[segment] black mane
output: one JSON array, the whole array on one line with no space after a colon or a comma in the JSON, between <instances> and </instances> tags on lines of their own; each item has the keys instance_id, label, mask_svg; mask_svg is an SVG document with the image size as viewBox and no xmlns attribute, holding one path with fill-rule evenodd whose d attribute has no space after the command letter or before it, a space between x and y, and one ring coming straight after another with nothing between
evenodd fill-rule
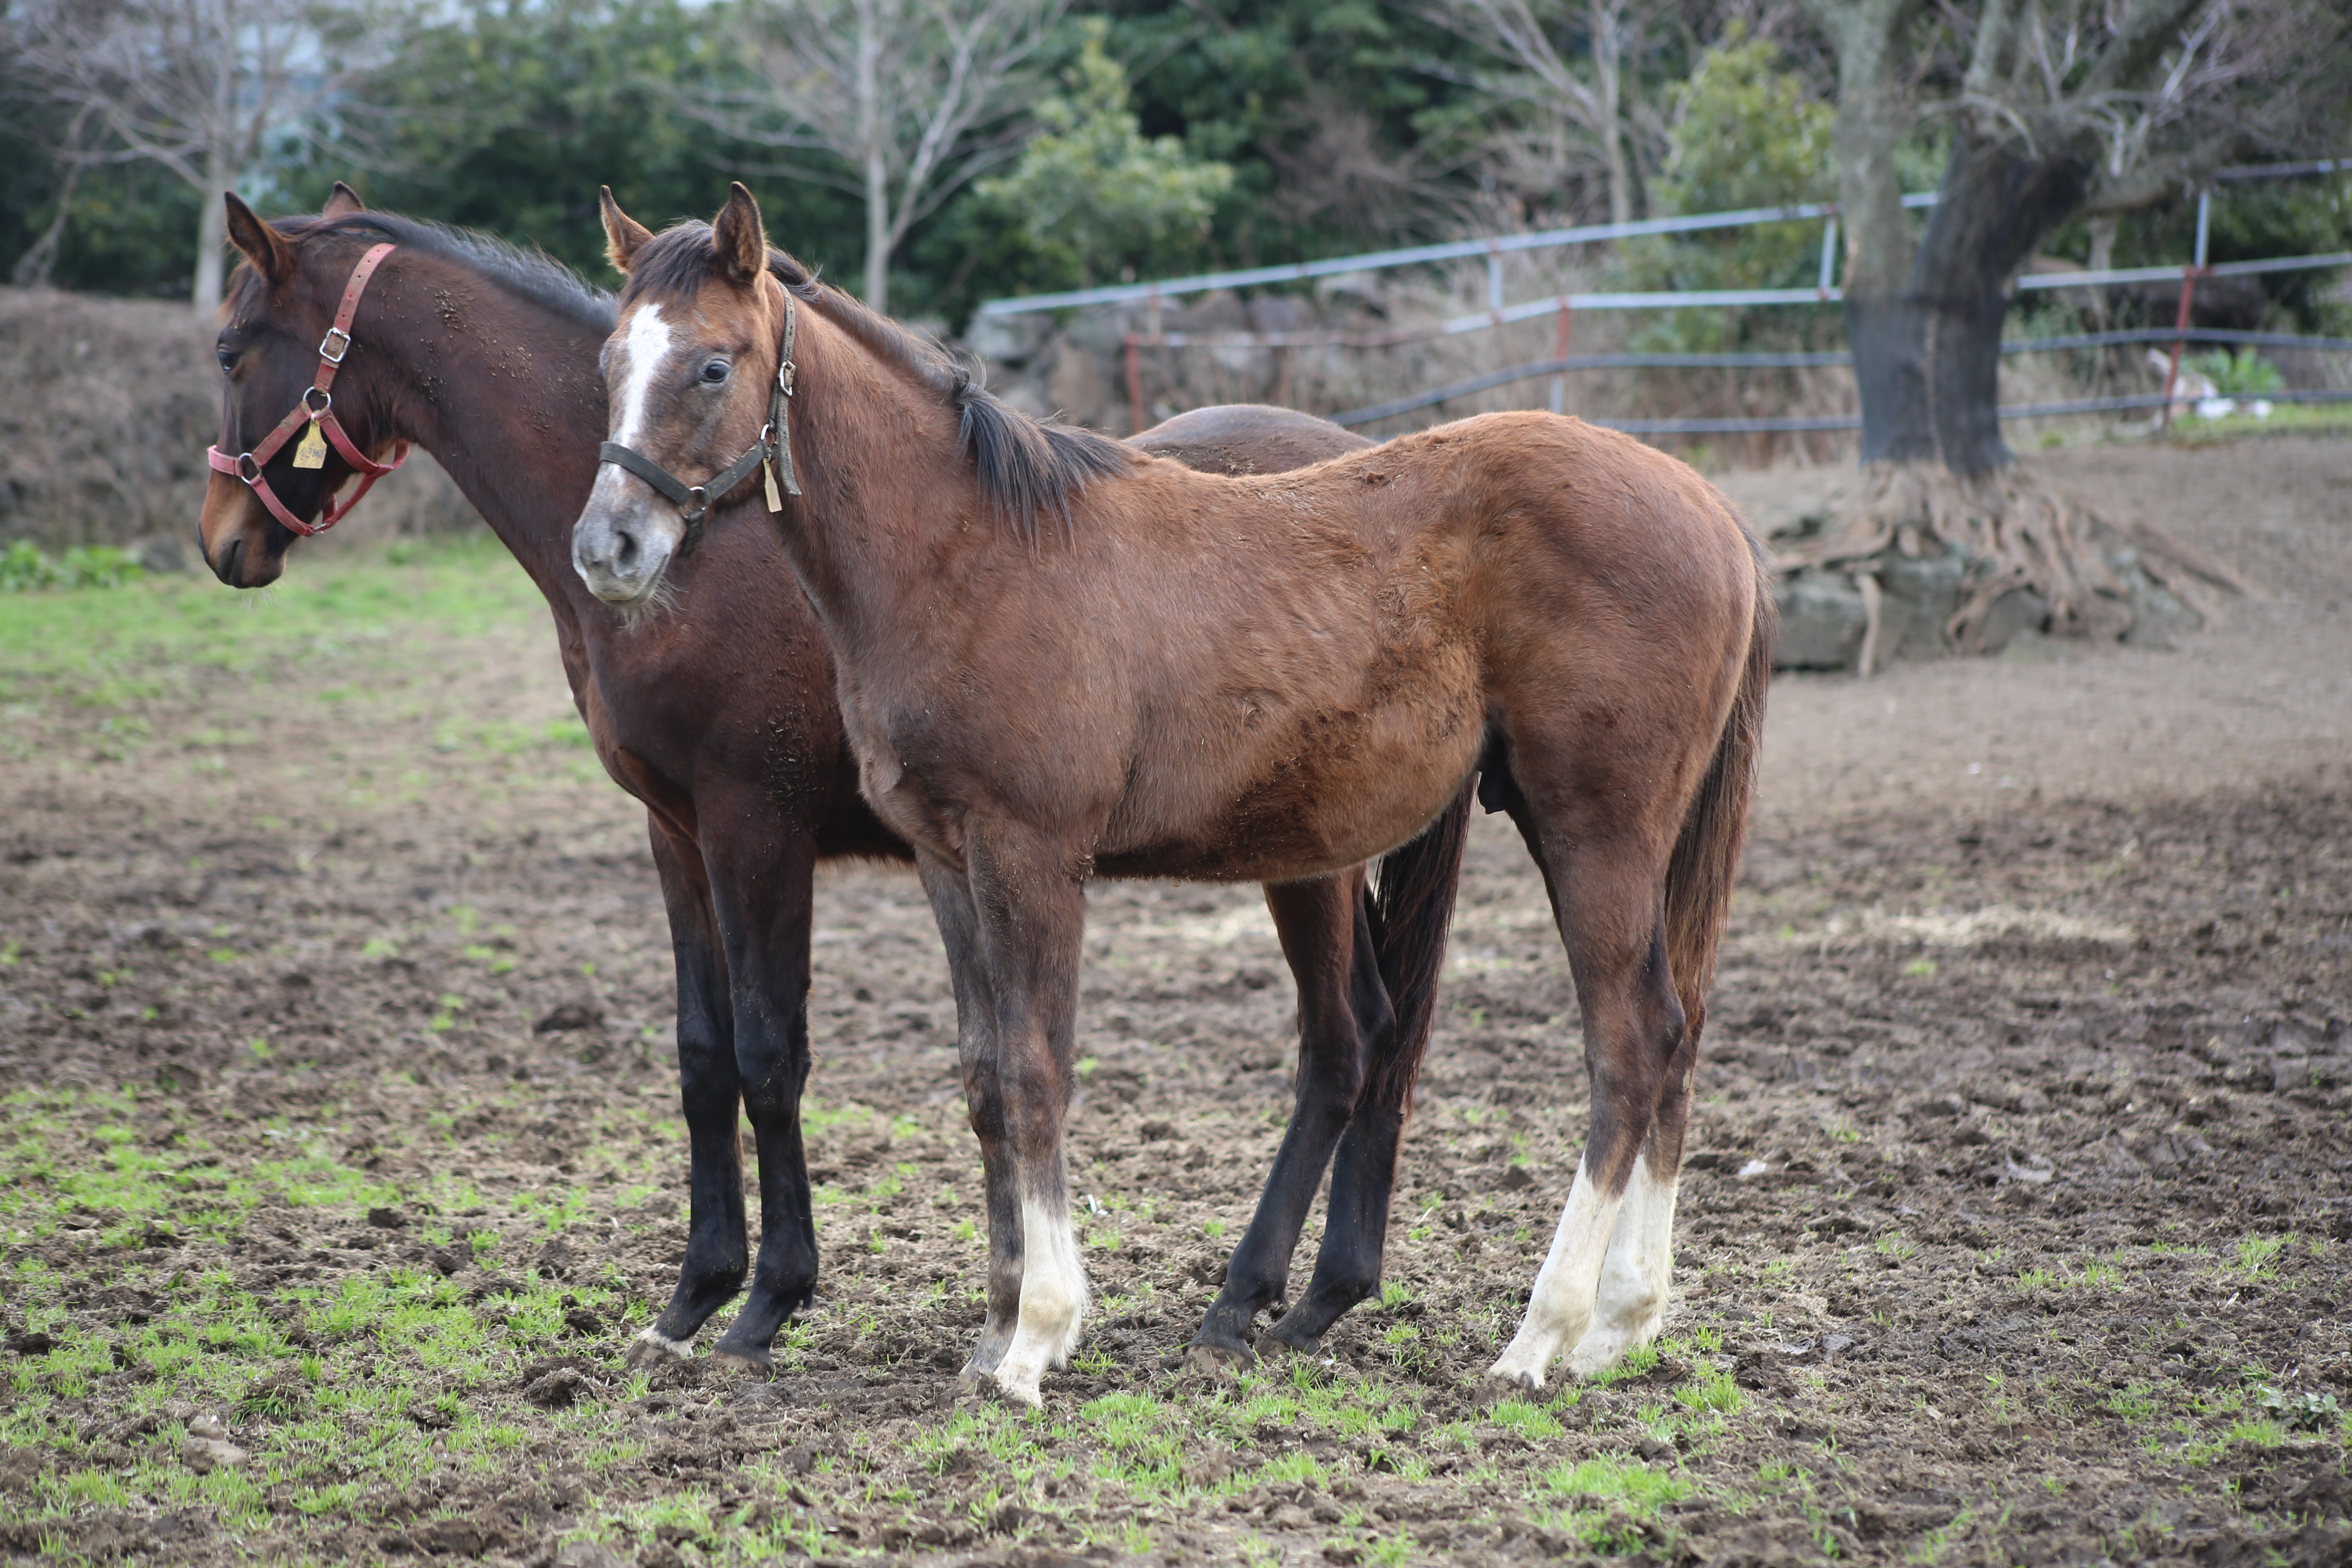
<instances>
[{"instance_id":1,"label":"black mane","mask_svg":"<svg viewBox=\"0 0 2352 1568\"><path fill-rule=\"evenodd\" d=\"M1131 448L1096 431L1030 417L989 393L967 366L957 363L929 338L910 331L821 280L799 260L772 247L769 269L793 296L819 310L876 356L929 391L960 416L961 446L971 457L982 494L1024 539L1034 542L1040 513L1055 512L1068 529L1070 500L1094 478L1125 471L1135 460ZM666 303L692 298L719 264L709 225L694 220L664 231L638 249L621 299L624 305L642 298Z\"/></svg>"},{"instance_id":2,"label":"black mane","mask_svg":"<svg viewBox=\"0 0 2352 1568\"><path fill-rule=\"evenodd\" d=\"M300 216L273 220L272 226L291 240L333 235L365 241L385 240L460 264L585 328L608 334L615 324L616 306L613 297L593 288L548 256L478 232L383 212L362 211L331 218ZM250 266L240 268L250 286Z\"/></svg>"}]
</instances>

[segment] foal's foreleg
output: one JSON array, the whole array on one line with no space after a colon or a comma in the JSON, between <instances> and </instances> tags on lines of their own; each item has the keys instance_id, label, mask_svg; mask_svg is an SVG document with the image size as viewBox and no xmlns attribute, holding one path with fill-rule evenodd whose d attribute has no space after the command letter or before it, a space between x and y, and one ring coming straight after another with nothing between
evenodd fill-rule
<instances>
[{"instance_id":1,"label":"foal's foreleg","mask_svg":"<svg viewBox=\"0 0 2352 1568\"><path fill-rule=\"evenodd\" d=\"M1072 1084L1077 972L1084 918L1084 888L1067 869L1077 858L1067 847L1001 824L967 824L967 877L992 1006L996 1068L1012 1194L1018 1203L1021 1270L1018 1315L1013 1337L992 1375L1004 1396L1033 1407L1042 1403L1040 1384L1046 1368L1064 1365L1080 1333L1087 1296L1087 1281L1069 1214L1064 1126Z\"/></svg>"},{"instance_id":2,"label":"foal's foreleg","mask_svg":"<svg viewBox=\"0 0 2352 1568\"><path fill-rule=\"evenodd\" d=\"M1313 880L1267 886L1265 890L1298 993L1301 1046L1294 1110L1251 1224L1231 1256L1224 1284L1192 1342L1195 1355L1244 1365L1252 1359L1248 1331L1256 1314L1279 1300L1286 1289L1292 1253L1335 1146L1350 1129L1371 1052L1393 1034L1393 1019L1381 979L1365 904L1362 868ZM1294 1323L1291 1333L1272 1330L1276 1342L1312 1352L1322 1327L1303 1331ZM1361 1298L1360 1293L1330 1308L1322 1326ZM1283 1321L1307 1323L1323 1315L1319 1308L1302 1319L1296 1309ZM1325 1253L1329 1254L1335 1215L1326 1230ZM1372 1258L1372 1278L1377 1280L1378 1245ZM1335 1178L1334 1203L1342 1189Z\"/></svg>"},{"instance_id":3,"label":"foal's foreleg","mask_svg":"<svg viewBox=\"0 0 2352 1568\"><path fill-rule=\"evenodd\" d=\"M958 1377L967 1389L995 1371L1011 1342L1018 1318L1023 1271L1023 1229L1010 1148L1005 1136L1003 1095L998 1071L993 995L982 947L979 923L964 871L931 856L919 856L919 872L934 910L948 957L958 1016L959 1054L968 1119L981 1145L990 1256L985 1289L986 1310L980 1340Z\"/></svg>"},{"instance_id":4,"label":"foal's foreleg","mask_svg":"<svg viewBox=\"0 0 2352 1568\"><path fill-rule=\"evenodd\" d=\"M649 813L651 847L660 879L673 940L677 1002L676 1034L682 1108L689 1136L689 1220L687 1247L671 1300L653 1323L641 1331L632 1358L688 1355L690 1342L704 1322L740 1289L748 1265L745 1216L737 1125L740 1081L734 1057L727 967L701 856L692 838L671 830Z\"/></svg>"},{"instance_id":5,"label":"foal's foreleg","mask_svg":"<svg viewBox=\"0 0 2352 1568\"><path fill-rule=\"evenodd\" d=\"M1667 967L1661 912L1662 875L1647 875L1646 857L1582 852L1558 856L1564 863L1545 868L1578 984L1592 1092L1591 1127L1574 1183L1517 1334L1488 1374L1538 1390L1552 1359L1591 1331L1607 1263L1619 1263L1602 1303L1608 1325L1575 1365L1580 1374L1612 1364L1636 1335L1653 1332L1665 1300L1675 1174L1644 1160L1668 1077L1687 1044L1684 1016ZM1627 1245L1614 1245L1622 1228Z\"/></svg>"}]
</instances>

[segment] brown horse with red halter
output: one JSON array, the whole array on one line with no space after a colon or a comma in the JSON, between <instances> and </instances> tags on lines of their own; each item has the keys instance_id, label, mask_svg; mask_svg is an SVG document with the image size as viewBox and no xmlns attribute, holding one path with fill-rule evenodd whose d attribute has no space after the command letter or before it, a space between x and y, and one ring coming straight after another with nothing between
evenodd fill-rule
<instances>
[{"instance_id":1,"label":"brown horse with red halter","mask_svg":"<svg viewBox=\"0 0 2352 1568\"><path fill-rule=\"evenodd\" d=\"M1212 476L1000 408L976 414L960 384L920 345L770 248L751 195L739 184L716 222L651 235L604 199L612 254L630 276L606 358L610 440L671 472L709 472L761 429L787 332L795 383L774 447L790 452L802 495L777 500L772 525L833 645L864 797L913 847L954 972L969 1107L990 1180L990 1317L969 1370L1025 1405L1077 1338L1087 1290L1069 1217L1062 1130L1070 1091L1086 883L1099 875L1287 881L1328 874L1407 842L1458 806L1467 782L1512 816L1544 875L1578 990L1593 1089L1590 1140L1523 1325L1493 1373L1537 1388L1562 1351L1580 1373L1603 1369L1656 1332L1667 1298L1673 1206L1700 1027L1744 827L1770 662L1772 600L1761 546L1719 495L1686 466L1622 436L1549 415L1487 415L1281 475ZM600 595L626 602L637 590L622 563L674 547L677 514L627 468L606 466L575 529L574 561ZM709 540L771 531L765 501L716 508Z\"/></svg>"},{"instance_id":2,"label":"brown horse with red halter","mask_svg":"<svg viewBox=\"0 0 2352 1568\"><path fill-rule=\"evenodd\" d=\"M644 804L675 950L681 1099L690 1137L690 1226L676 1289L638 1351L678 1353L751 1275L751 1295L718 1348L722 1357L764 1364L777 1327L809 1299L818 1263L796 1108L806 1071L812 868L823 858L911 856L858 800L825 643L771 531L742 528L658 564L657 579L680 613L624 616L589 595L570 563L572 524L591 489L606 400L596 358L614 321L612 301L546 261L477 237L373 212L341 185L321 216L264 222L231 195L226 230L247 260L232 279L217 345L224 378L220 452L199 527L205 558L226 584L250 588L275 580L293 542L346 515L383 457L413 441L435 456L546 595L574 697L607 771ZM1205 1338L1225 1355L1245 1356L1252 1315L1286 1293L1288 1257L1334 1144L1345 1136L1336 1202L1352 1211L1384 1205L1394 1127L1427 1035L1462 841L1460 816L1386 862L1377 899L1357 871L1280 889L1273 912L1299 984L1303 1058L1297 1112ZM1276 471L1370 444L1322 421L1273 408L1228 407L1188 414L1137 438L1138 447L1223 471ZM1355 1288L1370 1230L1331 1226L1316 1288L1333 1300ZM762 1221L755 1267L749 1253L737 1119L746 1113L756 1141ZM318 467L301 467L287 438L307 423L329 447ZM329 500L357 474L361 489L338 505ZM247 451L243 432L271 432Z\"/></svg>"}]
</instances>

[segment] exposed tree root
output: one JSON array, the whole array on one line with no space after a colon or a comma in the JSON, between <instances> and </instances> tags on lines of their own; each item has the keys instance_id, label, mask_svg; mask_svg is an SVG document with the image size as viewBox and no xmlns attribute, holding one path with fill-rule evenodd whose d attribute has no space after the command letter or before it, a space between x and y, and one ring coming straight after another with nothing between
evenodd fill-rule
<instances>
[{"instance_id":1,"label":"exposed tree root","mask_svg":"<svg viewBox=\"0 0 2352 1568\"><path fill-rule=\"evenodd\" d=\"M1834 514L1820 532L1775 553L1774 565L1783 573L1807 566L1853 566L1893 550L1908 558L1939 555L1957 544L1970 562L1969 588L1944 631L1962 651L1980 651L1979 634L1991 607L2012 589L2028 588L2048 602L2053 633L2118 638L2131 626L2130 593L2109 559L2118 545L2137 548L2140 568L2153 582L2205 613L2212 606L2204 584L2253 597L2260 593L2233 569L2149 523L2109 518L2037 477L2013 467L1979 479L1962 478L1937 463L1881 463L1868 468L1861 491Z\"/></svg>"}]
</instances>

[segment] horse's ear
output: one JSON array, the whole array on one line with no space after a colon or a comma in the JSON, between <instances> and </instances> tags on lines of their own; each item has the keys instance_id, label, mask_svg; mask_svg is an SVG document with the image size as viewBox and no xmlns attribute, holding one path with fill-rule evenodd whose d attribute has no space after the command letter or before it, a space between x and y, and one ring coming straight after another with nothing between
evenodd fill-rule
<instances>
[{"instance_id":1,"label":"horse's ear","mask_svg":"<svg viewBox=\"0 0 2352 1568\"><path fill-rule=\"evenodd\" d=\"M732 183L729 201L713 223L713 240L722 269L738 285L749 285L768 269L769 247L756 200L740 182Z\"/></svg>"},{"instance_id":2,"label":"horse's ear","mask_svg":"<svg viewBox=\"0 0 2352 1568\"><path fill-rule=\"evenodd\" d=\"M365 211L364 204L356 193L345 183L338 180L321 210L322 218L333 219Z\"/></svg>"},{"instance_id":3,"label":"horse's ear","mask_svg":"<svg viewBox=\"0 0 2352 1568\"><path fill-rule=\"evenodd\" d=\"M623 212L608 186L600 187L600 207L607 239L607 257L613 266L621 272L627 273L638 250L653 237L650 231Z\"/></svg>"},{"instance_id":4,"label":"horse's ear","mask_svg":"<svg viewBox=\"0 0 2352 1568\"><path fill-rule=\"evenodd\" d=\"M224 193L226 236L264 278L273 284L282 281L293 270L294 259L291 249L282 236L257 216L234 192Z\"/></svg>"}]
</instances>

